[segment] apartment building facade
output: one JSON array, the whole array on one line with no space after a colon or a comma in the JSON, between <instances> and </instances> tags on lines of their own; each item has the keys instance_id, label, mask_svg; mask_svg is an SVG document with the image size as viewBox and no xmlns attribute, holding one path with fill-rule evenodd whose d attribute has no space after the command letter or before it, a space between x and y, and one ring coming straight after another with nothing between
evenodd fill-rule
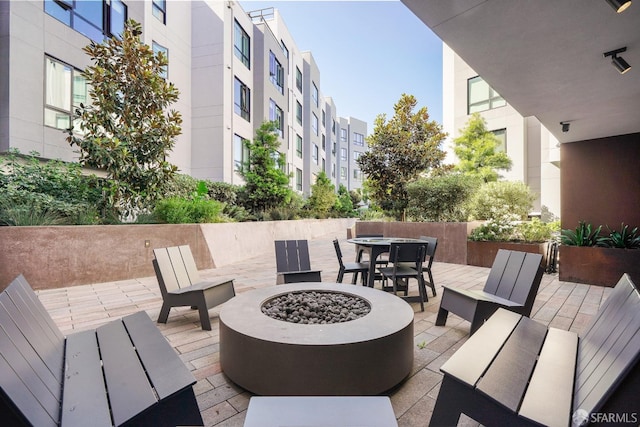
<instances>
[{"instance_id":1,"label":"apartment building facade","mask_svg":"<svg viewBox=\"0 0 640 427\"><path fill-rule=\"evenodd\" d=\"M23 153L37 152L44 159L76 160L78 156L66 141L65 129L70 126L74 105L88 101L89 88L79 72L90 64L90 59L81 49L92 41L98 42L120 33L127 18L141 22L143 42L166 54L169 60L166 76L180 91L179 101L171 107L181 112L183 118L182 131L168 160L185 173L197 178L240 184L244 182L236 170L249 155L242 141L254 138L256 129L267 119L278 122L280 150L286 157L286 170L291 176L290 187L307 196L320 170L331 171L331 159L327 150L331 124L338 120L336 108L332 101L329 116L320 85L320 72L311 52L300 52L277 9L248 14L238 2L209 0L185 1L158 0L143 1L105 0L99 1L35 0L15 2L0 2L0 116L0 153L16 148ZM366 122L362 131L366 137Z\"/></svg>"},{"instance_id":2,"label":"apartment building facade","mask_svg":"<svg viewBox=\"0 0 640 427\"><path fill-rule=\"evenodd\" d=\"M560 216L560 151L558 141L535 117L523 117L496 92L488 83L448 46L443 43L443 129L449 135L445 149L447 153L446 163L453 163L457 161L453 152L453 140L459 136L473 113L477 112L485 119L488 129L496 135L501 143L499 149L506 152L513 164L510 171L501 171L502 178L509 181L521 181L528 185L537 197L534 203L533 212L548 212L555 216Z\"/></svg>"}]
</instances>

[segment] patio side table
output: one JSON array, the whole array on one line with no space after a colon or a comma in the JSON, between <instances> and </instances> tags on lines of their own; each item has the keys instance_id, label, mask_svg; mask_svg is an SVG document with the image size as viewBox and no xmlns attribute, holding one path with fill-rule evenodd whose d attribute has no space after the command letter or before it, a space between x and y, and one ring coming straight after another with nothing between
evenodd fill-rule
<instances>
[{"instance_id":1,"label":"patio side table","mask_svg":"<svg viewBox=\"0 0 640 427\"><path fill-rule=\"evenodd\" d=\"M384 396L259 396L253 396L250 400L245 420L244 427L287 426L307 427L316 426L330 427L347 426L376 427L394 427L398 426L389 398Z\"/></svg>"}]
</instances>

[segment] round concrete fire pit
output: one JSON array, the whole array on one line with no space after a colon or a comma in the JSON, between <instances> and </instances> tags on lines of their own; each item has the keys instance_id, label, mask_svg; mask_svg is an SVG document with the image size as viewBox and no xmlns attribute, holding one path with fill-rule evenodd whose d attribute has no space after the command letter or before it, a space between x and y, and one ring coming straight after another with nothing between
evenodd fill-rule
<instances>
[{"instance_id":1,"label":"round concrete fire pit","mask_svg":"<svg viewBox=\"0 0 640 427\"><path fill-rule=\"evenodd\" d=\"M254 290L239 295L227 302L220 312L220 361L222 370L233 382L258 395L377 395L397 385L410 373L413 363L413 310L410 305L396 296L372 288L332 283L296 283ZM262 312L262 306L275 297L303 291L334 292L362 298L370 305L371 311L358 319L330 324L298 324L272 318Z\"/></svg>"}]
</instances>

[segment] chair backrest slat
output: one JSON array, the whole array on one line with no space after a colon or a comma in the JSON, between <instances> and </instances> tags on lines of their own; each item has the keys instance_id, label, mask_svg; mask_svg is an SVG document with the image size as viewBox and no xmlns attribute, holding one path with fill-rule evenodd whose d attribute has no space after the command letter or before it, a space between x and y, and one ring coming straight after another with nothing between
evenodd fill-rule
<instances>
[{"instance_id":1,"label":"chair backrest slat","mask_svg":"<svg viewBox=\"0 0 640 427\"><path fill-rule=\"evenodd\" d=\"M198 283L202 281L199 273L197 268L195 260L189 246L188 245L179 246L179 249L183 264L186 270L190 283L193 284Z\"/></svg>"},{"instance_id":2,"label":"chair backrest slat","mask_svg":"<svg viewBox=\"0 0 640 427\"><path fill-rule=\"evenodd\" d=\"M518 279L525 256L524 252L511 251L509 254L509 258L504 270L503 274L498 284L498 286L493 294L502 298L508 299L510 300L511 295Z\"/></svg>"},{"instance_id":3,"label":"chair backrest slat","mask_svg":"<svg viewBox=\"0 0 640 427\"><path fill-rule=\"evenodd\" d=\"M191 286L191 282L182 258L179 247L176 246L172 247L168 247L167 250L176 279L179 287L182 288Z\"/></svg>"},{"instance_id":4,"label":"chair backrest slat","mask_svg":"<svg viewBox=\"0 0 640 427\"><path fill-rule=\"evenodd\" d=\"M158 280L161 292L164 298L168 292L174 292L180 288L177 278L175 274L167 248L158 248L153 250L155 258L153 261L154 268L156 269L156 276Z\"/></svg>"},{"instance_id":5,"label":"chair backrest slat","mask_svg":"<svg viewBox=\"0 0 640 427\"><path fill-rule=\"evenodd\" d=\"M495 295L507 265L509 258L510 251L504 250L498 250L484 287L484 291Z\"/></svg>"},{"instance_id":6,"label":"chair backrest slat","mask_svg":"<svg viewBox=\"0 0 640 427\"><path fill-rule=\"evenodd\" d=\"M339 244L339 240L337 238L333 240L333 243L336 254L340 267L343 267L344 263L343 262L342 256L343 257L341 249Z\"/></svg>"},{"instance_id":7,"label":"chair backrest slat","mask_svg":"<svg viewBox=\"0 0 640 427\"><path fill-rule=\"evenodd\" d=\"M508 299L523 305L527 307L527 311L530 312L532 308L542 277L544 271L541 265L542 259L542 254L526 253L517 278L512 291Z\"/></svg>"},{"instance_id":8,"label":"chair backrest slat","mask_svg":"<svg viewBox=\"0 0 640 427\"><path fill-rule=\"evenodd\" d=\"M603 412L637 410L637 396L640 391L640 294L636 286L625 273L580 337L573 404L574 410L583 409L590 413Z\"/></svg>"}]
</instances>

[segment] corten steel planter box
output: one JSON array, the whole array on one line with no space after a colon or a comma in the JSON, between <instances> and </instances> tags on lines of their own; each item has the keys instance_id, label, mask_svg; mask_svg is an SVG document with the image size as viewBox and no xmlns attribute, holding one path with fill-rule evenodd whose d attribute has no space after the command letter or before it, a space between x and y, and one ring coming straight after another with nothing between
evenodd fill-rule
<instances>
[{"instance_id":1,"label":"corten steel planter box","mask_svg":"<svg viewBox=\"0 0 640 427\"><path fill-rule=\"evenodd\" d=\"M537 253L543 255L542 264L546 266L546 254L547 242L537 243L524 243L516 242L494 241L467 241L467 264L470 265L484 267L492 267L496 255L499 249L503 249L531 253Z\"/></svg>"},{"instance_id":2,"label":"corten steel planter box","mask_svg":"<svg viewBox=\"0 0 640 427\"><path fill-rule=\"evenodd\" d=\"M628 273L634 281L640 280L640 249L629 249L573 246L559 245L559 280L566 281L584 283L609 287L614 287L624 273Z\"/></svg>"}]
</instances>

